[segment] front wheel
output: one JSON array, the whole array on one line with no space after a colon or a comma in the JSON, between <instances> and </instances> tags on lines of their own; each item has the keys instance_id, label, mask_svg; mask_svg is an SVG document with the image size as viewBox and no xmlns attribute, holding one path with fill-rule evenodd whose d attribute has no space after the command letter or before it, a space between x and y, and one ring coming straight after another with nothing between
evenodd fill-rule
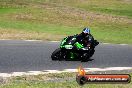
<instances>
[{"instance_id":1,"label":"front wheel","mask_svg":"<svg viewBox=\"0 0 132 88\"><path fill-rule=\"evenodd\" d=\"M57 49L53 52L51 56L52 60L60 60L61 58L61 49L59 48Z\"/></svg>"}]
</instances>

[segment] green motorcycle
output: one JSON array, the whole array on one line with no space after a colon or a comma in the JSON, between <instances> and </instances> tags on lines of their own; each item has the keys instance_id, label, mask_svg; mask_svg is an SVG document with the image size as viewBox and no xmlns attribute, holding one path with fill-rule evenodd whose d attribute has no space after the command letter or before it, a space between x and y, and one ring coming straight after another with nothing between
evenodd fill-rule
<instances>
[{"instance_id":1,"label":"green motorcycle","mask_svg":"<svg viewBox=\"0 0 132 88\"><path fill-rule=\"evenodd\" d=\"M90 58L91 57L92 57L95 51L94 49L95 47L96 46L100 43L96 40L95 39L92 45L91 43L88 47L84 47L84 45L76 41L76 39L77 41L76 36L69 36L71 37L67 37L62 40L60 46L60 48L56 49L52 54L51 56L52 60L75 60L79 61L78 60L83 62L87 62Z\"/></svg>"}]
</instances>

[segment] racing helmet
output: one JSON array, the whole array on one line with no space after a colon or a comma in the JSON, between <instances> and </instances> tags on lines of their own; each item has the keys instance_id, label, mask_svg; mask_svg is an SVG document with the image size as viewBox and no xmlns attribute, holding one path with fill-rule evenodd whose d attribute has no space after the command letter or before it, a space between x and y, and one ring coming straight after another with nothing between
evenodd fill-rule
<instances>
[{"instance_id":1,"label":"racing helmet","mask_svg":"<svg viewBox=\"0 0 132 88\"><path fill-rule=\"evenodd\" d=\"M90 29L88 28L84 28L82 32L82 34L86 35L90 34Z\"/></svg>"}]
</instances>

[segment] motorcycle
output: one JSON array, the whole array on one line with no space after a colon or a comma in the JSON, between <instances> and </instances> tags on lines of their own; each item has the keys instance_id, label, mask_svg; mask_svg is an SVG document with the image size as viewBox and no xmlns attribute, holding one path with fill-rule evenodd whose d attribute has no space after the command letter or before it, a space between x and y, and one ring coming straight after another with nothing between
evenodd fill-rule
<instances>
[{"instance_id":1,"label":"motorcycle","mask_svg":"<svg viewBox=\"0 0 132 88\"><path fill-rule=\"evenodd\" d=\"M95 46L96 46L100 43L96 40L94 40L92 44L90 43L89 42L88 47L84 47L84 45L76 41L77 40L76 36L71 36L64 38L61 42L60 47L53 52L51 56L52 60L75 60L79 61L77 60L84 62L86 62L91 59L89 58L92 57L95 51Z\"/></svg>"}]
</instances>

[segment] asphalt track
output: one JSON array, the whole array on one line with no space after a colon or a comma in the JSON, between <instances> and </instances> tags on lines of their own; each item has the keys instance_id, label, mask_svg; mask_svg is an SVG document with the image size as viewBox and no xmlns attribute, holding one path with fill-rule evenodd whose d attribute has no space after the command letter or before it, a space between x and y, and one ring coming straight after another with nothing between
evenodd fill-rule
<instances>
[{"instance_id":1,"label":"asphalt track","mask_svg":"<svg viewBox=\"0 0 132 88\"><path fill-rule=\"evenodd\" d=\"M1 40L0 43L0 73L20 72L32 71L36 71L53 70L61 70L59 71L66 69L75 69L81 64L82 64L84 68L97 68L116 67L132 67L132 45L127 45L109 44L101 44L96 47L96 50L94 56L92 57L93 61L86 62L74 61L52 61L50 57L51 53L59 46L59 43L57 42L32 41L28 41L10 40Z\"/></svg>"}]
</instances>

